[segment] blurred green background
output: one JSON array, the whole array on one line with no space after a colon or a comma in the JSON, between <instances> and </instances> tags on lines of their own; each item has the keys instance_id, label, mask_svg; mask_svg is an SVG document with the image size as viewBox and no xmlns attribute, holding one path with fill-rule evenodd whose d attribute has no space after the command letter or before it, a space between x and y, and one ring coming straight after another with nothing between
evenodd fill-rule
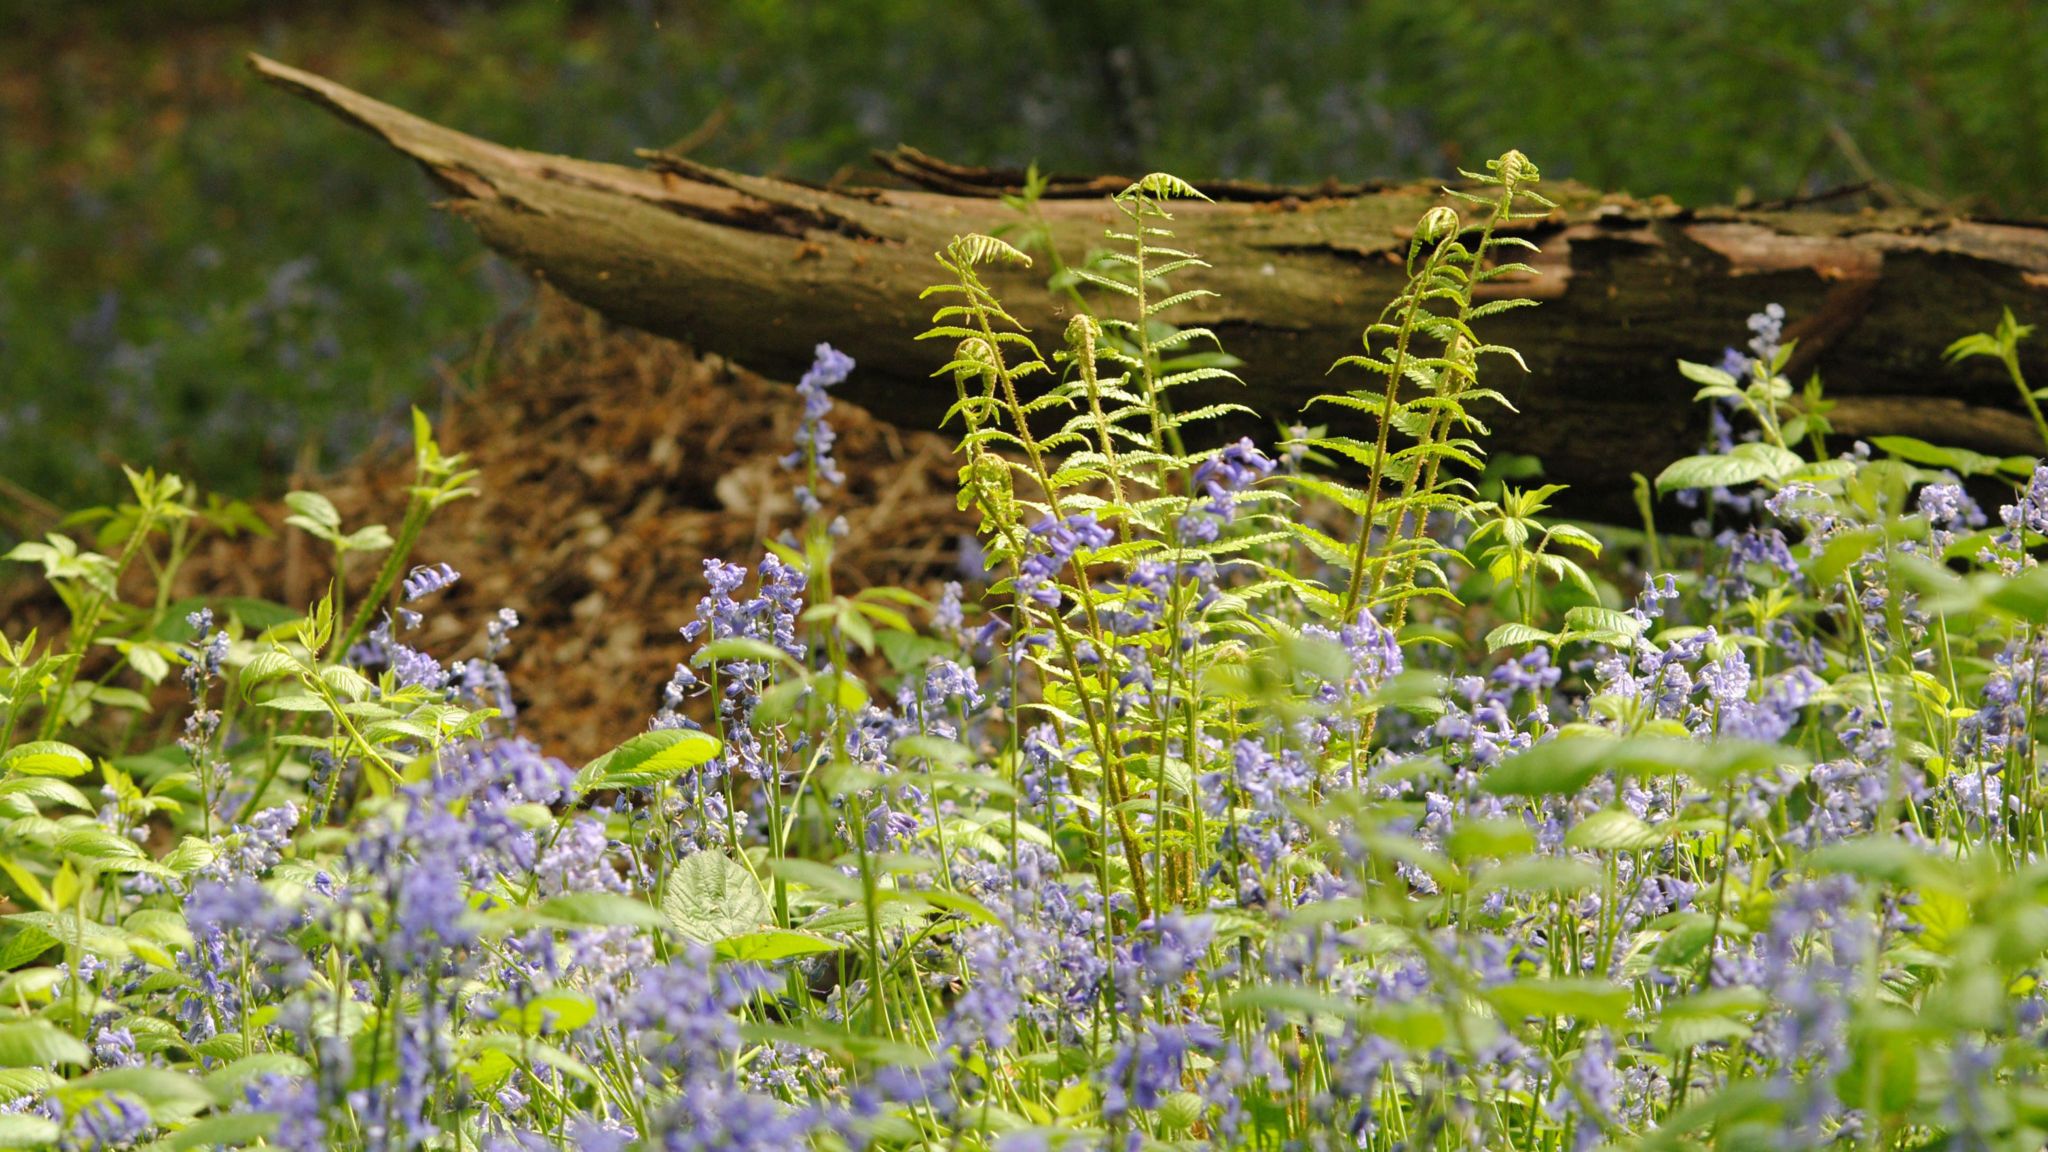
<instances>
[{"instance_id":1,"label":"blurred green background","mask_svg":"<svg viewBox=\"0 0 2048 1152\"><path fill-rule=\"evenodd\" d=\"M987 0L981 4L830 0L254 3L249 0L0 1L0 478L64 505L107 493L119 459L175 468L237 494L274 489L297 460L334 461L395 429L407 403L432 403L500 322L519 313L530 287L457 224L424 208L432 189L407 165L317 111L251 81L239 57L257 49L471 132L522 146L617 160L697 133L699 160L819 179L859 174L870 149L907 141L951 160L1284 180L1434 175L1517 146L1555 175L1695 203L1781 198L1874 178L1888 196L2016 216L2048 210L2048 6L2026 0L1504 0L1498 3Z\"/></svg>"}]
</instances>

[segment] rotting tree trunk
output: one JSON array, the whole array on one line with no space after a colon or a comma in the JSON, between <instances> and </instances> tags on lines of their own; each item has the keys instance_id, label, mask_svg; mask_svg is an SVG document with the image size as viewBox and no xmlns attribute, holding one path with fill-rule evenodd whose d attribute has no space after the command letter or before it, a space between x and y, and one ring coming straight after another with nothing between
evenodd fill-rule
<instances>
[{"instance_id":1,"label":"rotting tree trunk","mask_svg":"<svg viewBox=\"0 0 2048 1152\"><path fill-rule=\"evenodd\" d=\"M2003 305L2029 320L2048 307L2048 226L1964 219L1900 210L1839 213L1804 205L1771 209L1685 209L1664 199L1637 200L1567 183L1545 189L1561 208L1521 230L1542 247L1538 277L1512 287L1544 304L1486 321L1483 336L1520 349L1530 372L1498 362L1489 381L1521 410L1493 420L1492 450L1540 456L1550 477L1573 486L1560 507L1583 517L1633 520L1629 479L1697 449L1702 415L1672 363L1679 356L1710 361L1742 337L1742 318L1771 300L1786 306L1799 347L1795 379L1818 367L1838 405L1831 418L1844 436L1904 433L2004 456L2042 450L2003 371L1988 360L1946 366L1940 352L1955 336L1991 327ZM861 366L838 394L897 424L934 427L953 397L952 383L930 376L947 352L915 339L931 316L917 292L942 274L931 255L958 233L993 231L1020 219L992 195L1007 175L954 167L903 149L882 161L921 189L832 189L739 174L649 152L645 169L511 149L440 126L306 72L252 56L263 78L323 105L417 161L453 198L443 206L471 222L488 245L571 297L631 326L692 342L769 375L794 378L822 340L852 354ZM1215 267L1199 280L1221 296L1186 306L1179 320L1210 326L1246 365L1247 389L1190 398L1235 398L1284 424L1316 393L1356 383L1328 366L1359 347L1359 331L1398 290L1411 226L1441 193L1425 183L1286 189L1231 183L1211 188L1217 202L1176 205L1177 244L1202 253ZM1071 259L1098 244L1114 216L1104 194L1120 185L1108 178L1059 182L1040 206L1056 246ZM1057 343L1064 308L1039 271L990 273L990 283L1044 344ZM2022 347L2035 384L2048 384L2048 340Z\"/></svg>"}]
</instances>

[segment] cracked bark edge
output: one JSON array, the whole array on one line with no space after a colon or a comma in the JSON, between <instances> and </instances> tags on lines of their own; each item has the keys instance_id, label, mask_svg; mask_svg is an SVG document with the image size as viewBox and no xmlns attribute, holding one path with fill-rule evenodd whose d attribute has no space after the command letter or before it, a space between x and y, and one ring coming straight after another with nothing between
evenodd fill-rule
<instances>
[{"instance_id":1,"label":"cracked bark edge","mask_svg":"<svg viewBox=\"0 0 2048 1152\"><path fill-rule=\"evenodd\" d=\"M1564 182L1545 189L1562 208L1522 227L1544 245L1536 280L1518 287L1544 304L1490 319L1486 339L1521 349L1532 373L1495 372L1490 381L1522 410L1493 419L1492 451L1536 454L1569 489L1558 507L1578 515L1633 520L1628 478L1696 450L1704 417L1672 361L1718 359L1722 347L1743 340L1742 318L1771 300L1785 305L1801 343L1795 371L1822 370L1845 424L1910 423L1894 430L2001 455L2041 450L2001 369L1985 361L1946 366L1940 353L1956 336L1990 327L2002 305L2033 321L2048 313L2048 229L2022 222L1957 219L1908 209L1858 213L1682 207L1665 198L1631 199ZM612 319L718 352L775 378L794 379L822 339L853 355L861 366L838 394L902 425L935 427L952 393L928 374L944 358L916 338L930 316L916 294L938 273L930 255L958 233L993 230L1020 219L988 194L1014 174L916 158L902 163L975 188L972 196L918 189L831 189L729 171L662 154L641 169L514 149L443 127L308 72L252 56L258 75L371 132L427 169L489 246ZM1184 402L1243 401L1285 424L1318 392L1355 383L1327 372L1400 285L1407 230L1440 197L1436 185L1404 182L1345 197L1284 195L1175 205L1177 242L1212 261L1201 283L1222 296L1186 309L1180 322L1211 326L1249 367L1252 391L1193 391ZM1039 210L1059 250L1072 256L1097 246L1114 216L1103 197L1044 200ZM989 274L1013 312L1049 343L1064 328L1063 301L1043 290L1043 271ZM2048 383L2048 340L2024 348L2023 366L2037 385ZM1228 437L1271 427L1242 421L1216 431Z\"/></svg>"}]
</instances>

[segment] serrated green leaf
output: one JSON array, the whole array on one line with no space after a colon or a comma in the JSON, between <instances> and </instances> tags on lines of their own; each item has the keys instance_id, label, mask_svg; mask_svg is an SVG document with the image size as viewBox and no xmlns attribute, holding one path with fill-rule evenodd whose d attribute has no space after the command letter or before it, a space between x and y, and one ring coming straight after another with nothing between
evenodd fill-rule
<instances>
[{"instance_id":1,"label":"serrated green leaf","mask_svg":"<svg viewBox=\"0 0 2048 1152\"><path fill-rule=\"evenodd\" d=\"M586 765L578 774L576 788L579 793L608 789L623 789L667 783L684 772L714 760L722 750L722 743L712 734L692 729L677 728L646 732L632 738Z\"/></svg>"},{"instance_id":2,"label":"serrated green leaf","mask_svg":"<svg viewBox=\"0 0 2048 1152\"><path fill-rule=\"evenodd\" d=\"M91 1063L91 1055L82 1042L49 1022L41 1020L21 1020L0 1023L0 1067L46 1069L62 1063L84 1067Z\"/></svg>"},{"instance_id":3,"label":"serrated green leaf","mask_svg":"<svg viewBox=\"0 0 2048 1152\"><path fill-rule=\"evenodd\" d=\"M773 919L767 896L752 873L719 851L703 850L684 858L670 875L663 888L661 909L672 929L691 941L712 945L726 938L742 935L772 923Z\"/></svg>"}]
</instances>

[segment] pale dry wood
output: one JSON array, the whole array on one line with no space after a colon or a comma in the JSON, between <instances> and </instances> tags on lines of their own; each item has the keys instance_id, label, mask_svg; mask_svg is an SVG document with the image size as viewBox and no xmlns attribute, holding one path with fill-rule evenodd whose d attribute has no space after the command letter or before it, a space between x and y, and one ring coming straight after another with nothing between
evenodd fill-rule
<instances>
[{"instance_id":1,"label":"pale dry wood","mask_svg":"<svg viewBox=\"0 0 2048 1152\"><path fill-rule=\"evenodd\" d=\"M1539 455L1551 476L1574 486L1562 506L1585 516L1630 517L1629 478L1697 448L1702 415L1672 363L1680 355L1710 361L1743 337L1743 317L1772 300L1786 305L1801 345L1794 372L1822 371L1843 433L1858 437L1898 431L2002 455L2042 450L2004 374L1988 361L1945 366L1939 353L1954 336L1990 327L2002 306L2038 320L2048 302L2048 230L2035 223L1974 220L1910 210L1835 212L1814 207L1694 209L1562 183L1546 190L1561 208L1523 230L1542 247L1539 278L1514 287L1544 304L1489 320L1484 335L1522 350L1529 373L1501 362L1489 380L1521 410L1493 420L1492 450ZM451 196L442 206L469 221L488 245L574 298L625 324L692 342L770 375L793 379L822 340L851 353L861 365L839 394L898 424L934 427L953 396L951 383L930 378L946 352L917 340L931 313L916 293L941 274L931 255L956 234L1013 227L1020 219L994 196L1022 175L950 165L905 148L887 156L884 167L925 187L832 189L732 172L655 152L644 169L524 151L452 131L316 75L257 56L250 63L263 78L324 106L418 162ZM1277 423L1296 421L1310 396L1351 382L1328 366L1359 347L1359 331L1399 288L1410 227L1441 191L1420 182L1291 189L1223 183L1214 202L1176 206L1178 240L1216 265L1198 281L1221 295L1183 309L1180 323L1209 325L1247 365L1248 389L1223 388L1184 400L1241 399ZM1040 208L1057 248L1071 260L1098 244L1115 219L1103 195L1117 178L1060 179ZM1038 270L991 276L1013 311L1047 343L1063 329L1063 307ZM2025 365L2037 383L2048 383L2048 339L2027 347Z\"/></svg>"}]
</instances>

